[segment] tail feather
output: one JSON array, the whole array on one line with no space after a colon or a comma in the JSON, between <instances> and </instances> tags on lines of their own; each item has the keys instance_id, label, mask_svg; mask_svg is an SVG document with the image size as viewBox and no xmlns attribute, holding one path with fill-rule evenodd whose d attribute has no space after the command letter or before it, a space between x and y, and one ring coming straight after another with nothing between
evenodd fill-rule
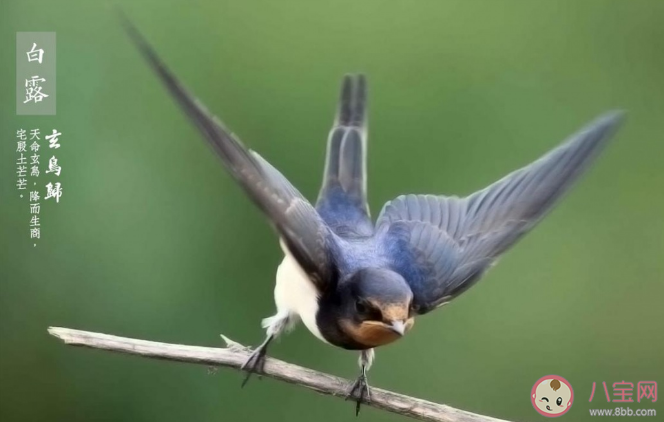
<instances>
[{"instance_id":1,"label":"tail feather","mask_svg":"<svg viewBox=\"0 0 664 422\"><path fill-rule=\"evenodd\" d=\"M333 195L336 202L343 202L368 216L369 212L366 191L367 120L367 85L364 75L346 75L343 80L337 112L334 123L328 139L326 162L323 182L319 196L318 204L325 207L325 203Z\"/></svg>"}]
</instances>

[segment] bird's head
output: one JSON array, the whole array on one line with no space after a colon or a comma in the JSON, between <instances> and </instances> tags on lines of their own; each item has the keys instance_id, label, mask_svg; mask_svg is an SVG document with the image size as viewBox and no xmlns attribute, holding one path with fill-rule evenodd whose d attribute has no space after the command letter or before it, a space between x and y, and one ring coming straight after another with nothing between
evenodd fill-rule
<instances>
[{"instance_id":1,"label":"bird's head","mask_svg":"<svg viewBox=\"0 0 664 422\"><path fill-rule=\"evenodd\" d=\"M412 308L413 293L404 278L397 273L387 269L363 269L354 274L345 286L342 303L343 303L339 323L341 330L359 344L369 347L375 347L390 343L400 338L411 328L414 323Z\"/></svg>"}]
</instances>

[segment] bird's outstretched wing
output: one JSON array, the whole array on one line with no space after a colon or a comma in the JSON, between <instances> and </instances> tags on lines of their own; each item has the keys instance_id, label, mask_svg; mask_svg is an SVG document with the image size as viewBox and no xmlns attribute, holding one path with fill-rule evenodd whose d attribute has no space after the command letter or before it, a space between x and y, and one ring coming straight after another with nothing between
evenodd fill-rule
<instances>
[{"instance_id":1,"label":"bird's outstretched wing","mask_svg":"<svg viewBox=\"0 0 664 422\"><path fill-rule=\"evenodd\" d=\"M252 200L267 216L283 240L289 251L319 289L324 289L334 276L331 262L330 245L333 239L328 228L314 208L282 174L254 151L249 150L190 94L166 67L144 38L126 17L121 16L124 26L133 42L171 95L221 159L225 167L241 186Z\"/></svg>"},{"instance_id":2,"label":"bird's outstretched wing","mask_svg":"<svg viewBox=\"0 0 664 422\"><path fill-rule=\"evenodd\" d=\"M617 128L622 118L622 112L613 112L599 118L574 135L562 144L531 164L512 173L484 189L464 198L427 195L409 195L401 196L385 204L377 221L377 236L395 270L403 275L413 290L415 307L419 313L425 313L452 299L472 286L496 259L536 225L588 167Z\"/></svg>"},{"instance_id":3,"label":"bird's outstretched wing","mask_svg":"<svg viewBox=\"0 0 664 422\"><path fill-rule=\"evenodd\" d=\"M334 231L343 236L372 236L374 228L370 218L366 192L367 130L367 85L365 76L361 74L355 75L348 74L343 78L336 116L328 138L324 176L316 207L321 216Z\"/></svg>"}]
</instances>

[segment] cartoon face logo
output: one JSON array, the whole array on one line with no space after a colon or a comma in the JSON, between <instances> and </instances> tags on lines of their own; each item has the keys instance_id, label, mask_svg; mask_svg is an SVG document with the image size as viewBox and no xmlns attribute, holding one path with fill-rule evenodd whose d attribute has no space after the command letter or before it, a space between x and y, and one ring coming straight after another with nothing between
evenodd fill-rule
<instances>
[{"instance_id":1,"label":"cartoon face logo","mask_svg":"<svg viewBox=\"0 0 664 422\"><path fill-rule=\"evenodd\" d=\"M568 411L571 407L573 402L573 390L570 383L565 379L556 375L549 375L539 379L534 385L531 391L531 401L535 409L542 415L549 417L557 417L562 415Z\"/></svg>"}]
</instances>

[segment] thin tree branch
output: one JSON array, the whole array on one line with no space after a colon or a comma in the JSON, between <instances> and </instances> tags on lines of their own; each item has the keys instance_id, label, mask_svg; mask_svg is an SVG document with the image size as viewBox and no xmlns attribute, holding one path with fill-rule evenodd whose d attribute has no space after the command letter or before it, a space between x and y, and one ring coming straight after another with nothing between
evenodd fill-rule
<instances>
[{"instance_id":1,"label":"thin tree branch","mask_svg":"<svg viewBox=\"0 0 664 422\"><path fill-rule=\"evenodd\" d=\"M216 367L221 366L239 369L249 355L249 349L221 335L228 347L222 348L213 348L172 344L121 337L60 327L50 327L47 332L70 345L111 351L152 358L193 363ZM507 422L503 420L468 412L443 405L376 388L371 388L372 398L367 404L373 407L424 421L437 422ZM323 394L339 397L345 397L349 384L347 380L275 359L267 358L264 369L264 375L293 384L303 386Z\"/></svg>"}]
</instances>

